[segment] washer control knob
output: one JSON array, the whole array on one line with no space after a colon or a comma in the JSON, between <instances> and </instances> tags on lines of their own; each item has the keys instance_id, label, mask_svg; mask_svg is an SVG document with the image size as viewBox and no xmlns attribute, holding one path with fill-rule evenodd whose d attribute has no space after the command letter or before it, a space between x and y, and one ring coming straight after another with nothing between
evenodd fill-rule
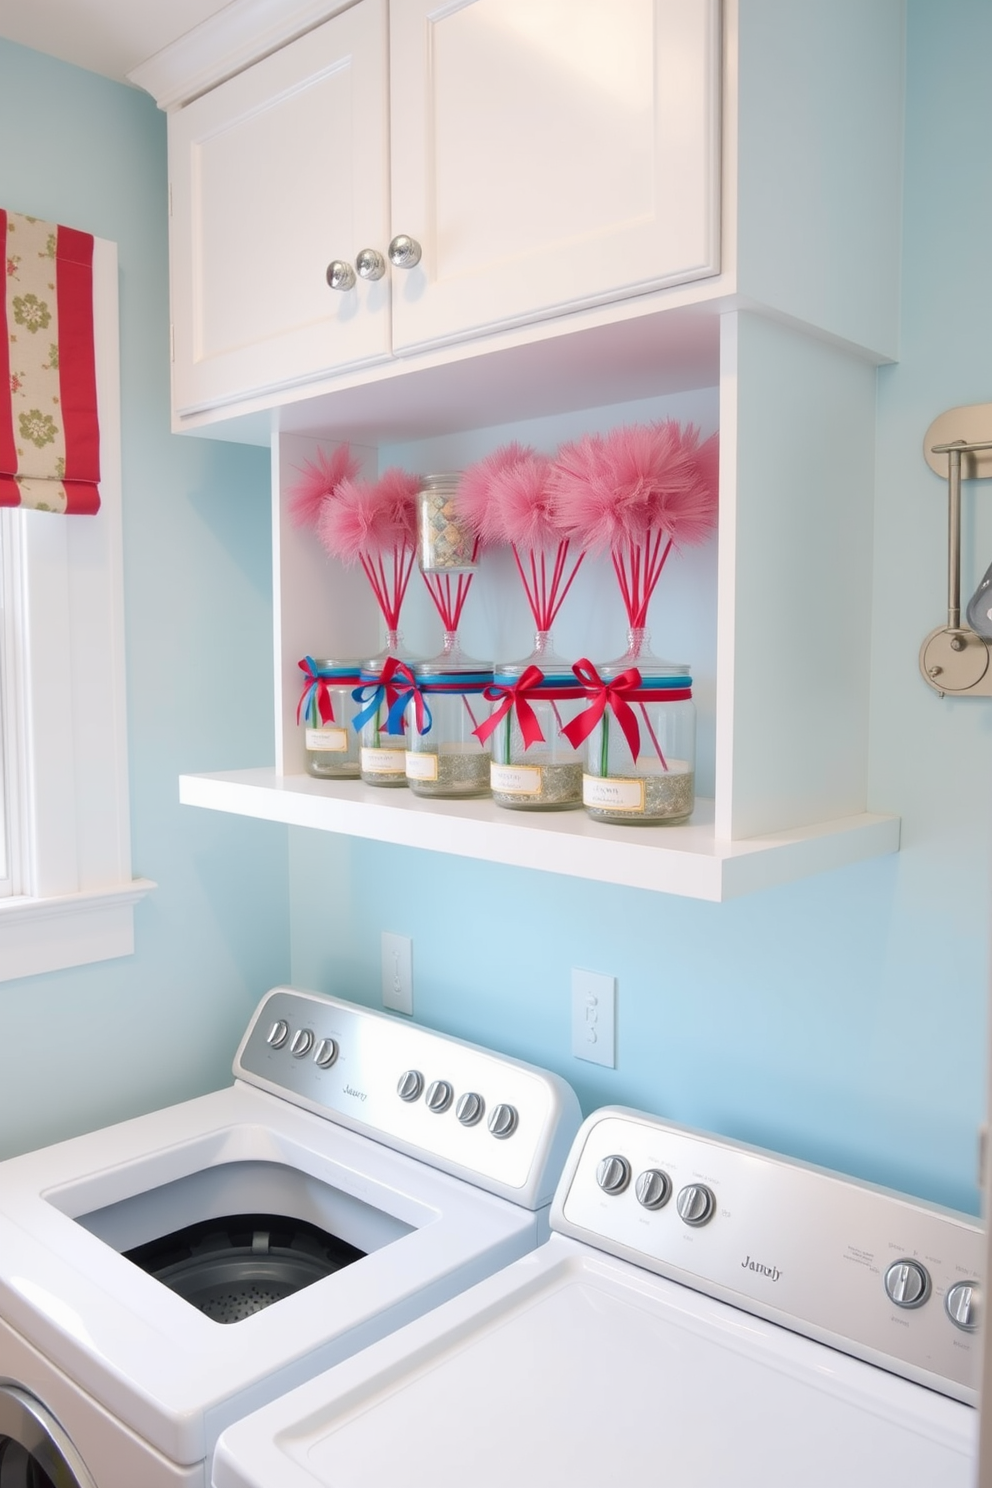
<instances>
[{"instance_id":1,"label":"washer control knob","mask_svg":"<svg viewBox=\"0 0 992 1488\"><path fill-rule=\"evenodd\" d=\"M980 1322L981 1300L980 1288L976 1282L960 1282L953 1285L948 1291L945 1298L945 1309L952 1323L961 1330L974 1332Z\"/></svg>"},{"instance_id":2,"label":"washer control knob","mask_svg":"<svg viewBox=\"0 0 992 1488\"><path fill-rule=\"evenodd\" d=\"M489 1130L494 1137L501 1140L510 1137L516 1129L518 1124L518 1114L515 1108L507 1103L500 1103L495 1107L490 1116L488 1124Z\"/></svg>"},{"instance_id":3,"label":"washer control knob","mask_svg":"<svg viewBox=\"0 0 992 1488\"><path fill-rule=\"evenodd\" d=\"M309 1053L314 1044L314 1032L306 1027L297 1031L290 1044L290 1051L295 1058L302 1058Z\"/></svg>"},{"instance_id":4,"label":"washer control knob","mask_svg":"<svg viewBox=\"0 0 992 1488\"><path fill-rule=\"evenodd\" d=\"M314 1061L320 1068L328 1069L336 1062L339 1052L339 1046L333 1038L328 1037L320 1040L314 1055Z\"/></svg>"},{"instance_id":5,"label":"washer control knob","mask_svg":"<svg viewBox=\"0 0 992 1488\"><path fill-rule=\"evenodd\" d=\"M429 1087L425 1098L428 1109L437 1114L443 1113L450 1107L453 1097L453 1089L449 1082L442 1080L435 1080Z\"/></svg>"},{"instance_id":6,"label":"washer control knob","mask_svg":"<svg viewBox=\"0 0 992 1488\"><path fill-rule=\"evenodd\" d=\"M422 1074L417 1070L409 1069L400 1078L397 1085L397 1093L404 1102L412 1103L418 1099L423 1089L424 1081Z\"/></svg>"},{"instance_id":7,"label":"washer control knob","mask_svg":"<svg viewBox=\"0 0 992 1488\"><path fill-rule=\"evenodd\" d=\"M481 1120L485 1109L485 1102L480 1095L474 1092L467 1092L459 1098L456 1108L457 1119L466 1127L474 1126Z\"/></svg>"},{"instance_id":8,"label":"washer control knob","mask_svg":"<svg viewBox=\"0 0 992 1488\"><path fill-rule=\"evenodd\" d=\"M642 1172L636 1180L635 1192L638 1202L645 1208L653 1211L662 1209L671 1197L672 1185L668 1174L659 1169L649 1169Z\"/></svg>"},{"instance_id":9,"label":"washer control knob","mask_svg":"<svg viewBox=\"0 0 992 1488\"><path fill-rule=\"evenodd\" d=\"M274 1022L267 1036L267 1044L276 1049L281 1048L285 1044L289 1034L289 1025L285 1019L279 1019Z\"/></svg>"},{"instance_id":10,"label":"washer control knob","mask_svg":"<svg viewBox=\"0 0 992 1488\"><path fill-rule=\"evenodd\" d=\"M690 1184L680 1190L676 1201L678 1214L685 1224L695 1228L704 1226L712 1217L716 1206L715 1196L710 1188L702 1184Z\"/></svg>"},{"instance_id":11,"label":"washer control knob","mask_svg":"<svg viewBox=\"0 0 992 1488\"><path fill-rule=\"evenodd\" d=\"M596 1173L597 1183L606 1194L615 1195L622 1193L628 1186L631 1174L630 1163L622 1156L614 1154L606 1157L600 1161Z\"/></svg>"},{"instance_id":12,"label":"washer control knob","mask_svg":"<svg viewBox=\"0 0 992 1488\"><path fill-rule=\"evenodd\" d=\"M904 1258L892 1263L885 1273L884 1284L887 1295L894 1304L902 1308L911 1309L923 1305L930 1295L931 1283L929 1274L924 1266L917 1261Z\"/></svg>"}]
</instances>

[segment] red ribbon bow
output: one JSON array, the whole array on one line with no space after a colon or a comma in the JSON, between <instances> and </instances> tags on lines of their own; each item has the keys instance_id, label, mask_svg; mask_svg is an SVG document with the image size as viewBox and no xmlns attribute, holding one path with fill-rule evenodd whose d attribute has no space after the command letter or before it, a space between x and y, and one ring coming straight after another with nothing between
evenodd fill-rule
<instances>
[{"instance_id":1,"label":"red ribbon bow","mask_svg":"<svg viewBox=\"0 0 992 1488\"><path fill-rule=\"evenodd\" d=\"M545 675L537 666L529 665L511 686L506 687L493 684L483 689L483 696L490 701L499 703L498 708L482 723L472 731L484 744L513 707L514 707L526 750L535 742L544 742L544 737L536 715L528 699L532 696L539 695L535 691Z\"/></svg>"},{"instance_id":2,"label":"red ribbon bow","mask_svg":"<svg viewBox=\"0 0 992 1488\"><path fill-rule=\"evenodd\" d=\"M310 657L298 661L298 666L305 674L307 681L297 707L296 721L299 725L305 708L308 712L311 698L315 691L317 710L322 725L335 722L332 697L328 680L318 674Z\"/></svg>"},{"instance_id":3,"label":"red ribbon bow","mask_svg":"<svg viewBox=\"0 0 992 1488\"><path fill-rule=\"evenodd\" d=\"M640 751L640 735L636 717L626 697L641 688L642 678L637 668L631 668L608 681L601 678L590 661L584 658L575 663L573 670L590 702L589 707L564 727L563 732L575 749L589 736L609 705L620 726L630 750L632 759L636 760Z\"/></svg>"},{"instance_id":4,"label":"red ribbon bow","mask_svg":"<svg viewBox=\"0 0 992 1488\"><path fill-rule=\"evenodd\" d=\"M421 689L413 672L406 663L394 657L388 657L379 678L379 686L385 688L388 718L388 732L402 732L401 725L411 698L414 704L416 727L419 734L424 733L425 705ZM397 711L397 703L402 704Z\"/></svg>"}]
</instances>

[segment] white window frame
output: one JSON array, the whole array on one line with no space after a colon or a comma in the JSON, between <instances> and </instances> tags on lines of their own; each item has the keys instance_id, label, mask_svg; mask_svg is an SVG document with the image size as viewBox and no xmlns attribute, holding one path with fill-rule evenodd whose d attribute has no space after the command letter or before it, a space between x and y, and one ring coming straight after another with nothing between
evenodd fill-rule
<instances>
[{"instance_id":1,"label":"white window frame","mask_svg":"<svg viewBox=\"0 0 992 1488\"><path fill-rule=\"evenodd\" d=\"M134 951L133 906L155 884L131 876L124 675L119 342L116 244L97 239L94 251L94 308L101 465L101 509L95 517L62 517L22 510L0 512L5 602L3 671L9 843L14 893L0 900L0 982L130 954Z\"/></svg>"}]
</instances>

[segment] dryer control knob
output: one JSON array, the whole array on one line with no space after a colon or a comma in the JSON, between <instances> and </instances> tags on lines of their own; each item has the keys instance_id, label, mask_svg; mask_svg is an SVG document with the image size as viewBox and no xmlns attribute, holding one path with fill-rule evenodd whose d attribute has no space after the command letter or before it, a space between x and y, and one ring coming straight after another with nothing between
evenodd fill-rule
<instances>
[{"instance_id":1,"label":"dryer control knob","mask_svg":"<svg viewBox=\"0 0 992 1488\"><path fill-rule=\"evenodd\" d=\"M611 1195L620 1194L628 1187L631 1174L630 1163L622 1156L614 1154L603 1158L597 1168L596 1176L598 1184L603 1191Z\"/></svg>"},{"instance_id":2,"label":"dryer control knob","mask_svg":"<svg viewBox=\"0 0 992 1488\"><path fill-rule=\"evenodd\" d=\"M339 1046L333 1038L322 1038L318 1044L314 1057L314 1062L321 1068L326 1069L331 1067L336 1062L339 1052Z\"/></svg>"},{"instance_id":3,"label":"dryer control knob","mask_svg":"<svg viewBox=\"0 0 992 1488\"><path fill-rule=\"evenodd\" d=\"M498 1139L505 1139L511 1136L518 1126L518 1113L512 1105L505 1103L500 1103L494 1109L489 1119L488 1125L490 1133Z\"/></svg>"},{"instance_id":4,"label":"dryer control knob","mask_svg":"<svg viewBox=\"0 0 992 1488\"><path fill-rule=\"evenodd\" d=\"M917 1261L903 1258L891 1264L885 1273L884 1284L887 1295L894 1304L902 1308L910 1309L922 1306L930 1296L931 1282L929 1274L924 1266Z\"/></svg>"},{"instance_id":5,"label":"dryer control knob","mask_svg":"<svg viewBox=\"0 0 992 1488\"><path fill-rule=\"evenodd\" d=\"M440 1114L446 1111L450 1107L453 1097L453 1089L449 1082L442 1080L435 1080L429 1087L425 1098L427 1107L436 1114Z\"/></svg>"},{"instance_id":6,"label":"dryer control knob","mask_svg":"<svg viewBox=\"0 0 992 1488\"><path fill-rule=\"evenodd\" d=\"M648 1169L641 1173L636 1180L635 1191L638 1202L648 1210L661 1210L669 1200L672 1190L671 1181L667 1173L659 1169Z\"/></svg>"},{"instance_id":7,"label":"dryer control knob","mask_svg":"<svg viewBox=\"0 0 992 1488\"><path fill-rule=\"evenodd\" d=\"M403 1074L397 1084L397 1093L404 1102L412 1103L418 1099L423 1089L424 1081L422 1074L418 1070L410 1069Z\"/></svg>"},{"instance_id":8,"label":"dryer control knob","mask_svg":"<svg viewBox=\"0 0 992 1488\"><path fill-rule=\"evenodd\" d=\"M274 1022L267 1036L267 1043L274 1048L281 1048L286 1042L289 1032L289 1023L282 1018Z\"/></svg>"},{"instance_id":9,"label":"dryer control knob","mask_svg":"<svg viewBox=\"0 0 992 1488\"><path fill-rule=\"evenodd\" d=\"M711 1219L716 1207L715 1194L704 1184L691 1184L681 1189L677 1199L677 1210L682 1221L691 1227L702 1227Z\"/></svg>"},{"instance_id":10,"label":"dryer control knob","mask_svg":"<svg viewBox=\"0 0 992 1488\"><path fill-rule=\"evenodd\" d=\"M485 1103L482 1097L474 1092L467 1092L460 1097L456 1107L456 1114L458 1119L463 1125L468 1127L476 1125L482 1118L485 1108Z\"/></svg>"},{"instance_id":11,"label":"dryer control knob","mask_svg":"<svg viewBox=\"0 0 992 1488\"><path fill-rule=\"evenodd\" d=\"M290 1051L295 1058L303 1058L314 1046L314 1034L312 1030L303 1028L296 1032L290 1044Z\"/></svg>"},{"instance_id":12,"label":"dryer control knob","mask_svg":"<svg viewBox=\"0 0 992 1488\"><path fill-rule=\"evenodd\" d=\"M971 1332L976 1329L980 1320L981 1300L980 1288L976 1282L958 1282L948 1290L945 1299L945 1309L952 1323L962 1330Z\"/></svg>"}]
</instances>

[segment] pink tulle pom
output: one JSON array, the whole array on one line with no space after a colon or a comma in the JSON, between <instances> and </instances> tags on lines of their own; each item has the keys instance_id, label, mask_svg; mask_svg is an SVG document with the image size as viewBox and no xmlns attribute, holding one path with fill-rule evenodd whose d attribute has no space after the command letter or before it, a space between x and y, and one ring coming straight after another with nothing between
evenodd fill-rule
<instances>
[{"instance_id":1,"label":"pink tulle pom","mask_svg":"<svg viewBox=\"0 0 992 1488\"><path fill-rule=\"evenodd\" d=\"M571 536L589 550L615 549L640 543L651 533L666 532L677 548L702 541L715 526L717 503L715 437L700 448L698 432L690 425L683 430L675 420L616 428L607 435L588 435L559 449L550 482L561 519Z\"/></svg>"},{"instance_id":2,"label":"pink tulle pom","mask_svg":"<svg viewBox=\"0 0 992 1488\"><path fill-rule=\"evenodd\" d=\"M318 536L329 555L351 564L371 555L414 546L416 539L416 517L414 499L420 484L419 478L397 469L388 471L375 483L356 479L345 479L336 487L336 499L323 505L317 525Z\"/></svg>"},{"instance_id":3,"label":"pink tulle pom","mask_svg":"<svg viewBox=\"0 0 992 1488\"><path fill-rule=\"evenodd\" d=\"M346 443L336 447L329 455L320 449L315 460L305 462L300 478L290 489L288 508L291 519L298 526L316 529L325 502L331 498L342 481L353 479L359 470L359 462Z\"/></svg>"},{"instance_id":4,"label":"pink tulle pom","mask_svg":"<svg viewBox=\"0 0 992 1488\"><path fill-rule=\"evenodd\" d=\"M545 549L555 547L563 537L562 526L550 485L552 462L547 456L529 453L507 465L493 476L491 486L493 502L500 513L501 537L519 550Z\"/></svg>"},{"instance_id":5,"label":"pink tulle pom","mask_svg":"<svg viewBox=\"0 0 992 1488\"><path fill-rule=\"evenodd\" d=\"M534 450L513 442L501 447L464 471L460 480L455 500L458 515L471 534L485 544L511 541L504 528L504 516L494 482L513 468L534 458Z\"/></svg>"}]
</instances>

